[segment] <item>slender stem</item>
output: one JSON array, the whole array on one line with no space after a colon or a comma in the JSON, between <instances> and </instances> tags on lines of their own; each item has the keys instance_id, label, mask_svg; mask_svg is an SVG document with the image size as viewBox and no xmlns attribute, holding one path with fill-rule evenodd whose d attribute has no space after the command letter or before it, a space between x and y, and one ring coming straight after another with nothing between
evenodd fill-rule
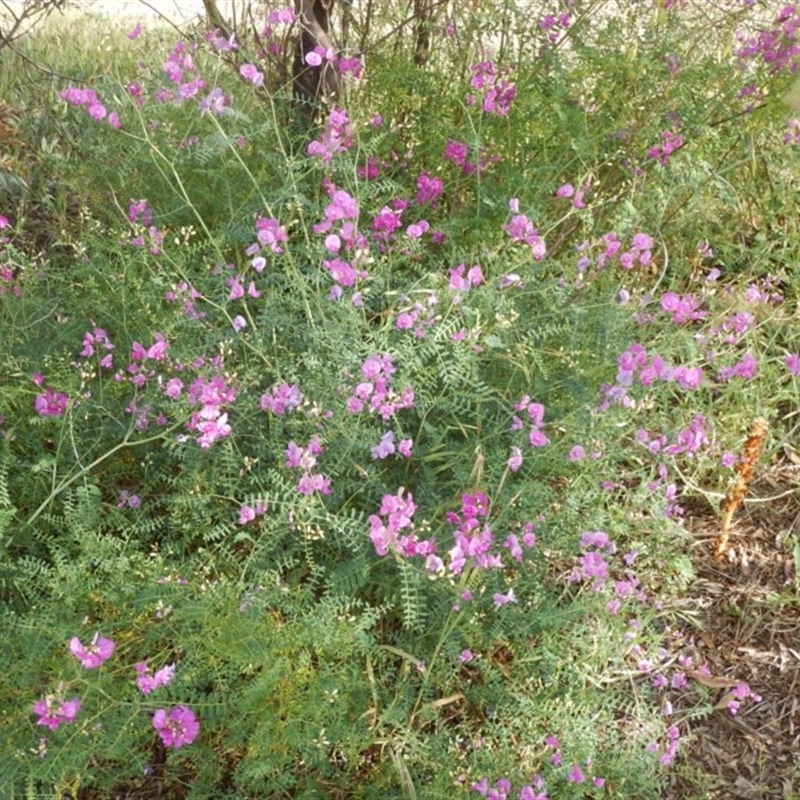
<instances>
[{"instance_id":1,"label":"slender stem","mask_svg":"<svg viewBox=\"0 0 800 800\"><path fill-rule=\"evenodd\" d=\"M129 430L124 440L96 459L92 463L81 469L71 477L65 478L56 485L54 479L54 485L50 493L28 519L26 524L31 525L44 511L49 505L61 492L86 475L116 453L123 449L149 443L163 438L174 430L178 429L183 422L165 431L147 438L134 441L130 441L130 437L133 431Z\"/></svg>"}]
</instances>

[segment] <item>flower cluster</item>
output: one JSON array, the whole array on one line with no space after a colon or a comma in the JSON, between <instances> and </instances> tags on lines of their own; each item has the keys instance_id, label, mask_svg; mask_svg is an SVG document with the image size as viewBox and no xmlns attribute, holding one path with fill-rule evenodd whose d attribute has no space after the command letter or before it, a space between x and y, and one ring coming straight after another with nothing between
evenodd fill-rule
<instances>
[{"instance_id":1,"label":"flower cluster","mask_svg":"<svg viewBox=\"0 0 800 800\"><path fill-rule=\"evenodd\" d=\"M744 700L751 699L754 703L758 703L762 701L762 696L754 692L746 682L740 682L733 687L730 692L729 691L716 706L727 708L731 715L736 715Z\"/></svg>"},{"instance_id":2,"label":"flower cluster","mask_svg":"<svg viewBox=\"0 0 800 800\"><path fill-rule=\"evenodd\" d=\"M290 25L297 20L297 15L293 7L289 6L282 9L272 11L268 14L267 21L269 26L286 25ZM265 38L269 38L274 33L270 27L265 27L262 34Z\"/></svg>"},{"instance_id":3,"label":"flower cluster","mask_svg":"<svg viewBox=\"0 0 800 800\"><path fill-rule=\"evenodd\" d=\"M317 465L317 456L323 452L318 436L314 436L305 448L299 447L294 441L290 441L285 453L287 467L302 470L302 475L297 486L298 493L305 495L311 495L317 492L327 495L331 493L330 483L331 479L323 474L313 472Z\"/></svg>"},{"instance_id":4,"label":"flower cluster","mask_svg":"<svg viewBox=\"0 0 800 800\"><path fill-rule=\"evenodd\" d=\"M451 161L459 167L464 175L470 175L476 172L481 172L487 167L488 161L485 151L481 151L476 164L469 160L469 147L466 143L451 139L448 141L443 154L443 159L447 161Z\"/></svg>"},{"instance_id":5,"label":"flower cluster","mask_svg":"<svg viewBox=\"0 0 800 800\"><path fill-rule=\"evenodd\" d=\"M34 703L32 710L39 717L36 724L45 726L54 731L58 729L61 724L68 724L74 721L81 706L79 698L65 699L63 682L59 682L55 692L47 695Z\"/></svg>"},{"instance_id":6,"label":"flower cluster","mask_svg":"<svg viewBox=\"0 0 800 800\"><path fill-rule=\"evenodd\" d=\"M684 141L681 135L668 130L662 131L662 143L654 146L649 150L647 154L649 158L657 160L662 166L666 166L672 154L684 145Z\"/></svg>"},{"instance_id":7,"label":"flower cluster","mask_svg":"<svg viewBox=\"0 0 800 800\"><path fill-rule=\"evenodd\" d=\"M503 568L502 560L499 554L490 552L495 538L486 520L489 512L488 498L482 493L462 494L461 513L447 512L447 522L458 526L454 532L454 545L448 552L449 561L448 568L453 574L460 575L469 559L475 567L482 569Z\"/></svg>"},{"instance_id":8,"label":"flower cluster","mask_svg":"<svg viewBox=\"0 0 800 800\"><path fill-rule=\"evenodd\" d=\"M281 254L283 250L282 245L288 241L288 234L286 229L276 218L265 218L259 215L255 222L256 237L257 241L246 249L245 254L253 259L251 263L256 272L262 272L266 265L266 261L261 254L263 248L268 248L275 254Z\"/></svg>"},{"instance_id":9,"label":"flower cluster","mask_svg":"<svg viewBox=\"0 0 800 800\"><path fill-rule=\"evenodd\" d=\"M530 247L535 260L541 260L546 255L546 248L544 240L539 236L538 232L526 215L519 213L519 202L517 198L512 198L509 202L509 208L513 216L509 223L504 225L503 229L513 241L523 242Z\"/></svg>"},{"instance_id":10,"label":"flower cluster","mask_svg":"<svg viewBox=\"0 0 800 800\"><path fill-rule=\"evenodd\" d=\"M541 403L531 402L530 396L526 395L513 407L520 412L525 411L528 415L531 425L528 436L529 443L531 447L542 447L548 444L548 438L542 431L544 424L544 418L545 408ZM512 415L511 431L520 431L524 426L523 420L516 415Z\"/></svg>"},{"instance_id":11,"label":"flower cluster","mask_svg":"<svg viewBox=\"0 0 800 800\"><path fill-rule=\"evenodd\" d=\"M197 737L199 730L199 723L193 711L185 706L175 706L168 711L162 708L157 710L153 715L152 724L161 739L164 746L176 749L192 743Z\"/></svg>"},{"instance_id":12,"label":"flower cluster","mask_svg":"<svg viewBox=\"0 0 800 800\"><path fill-rule=\"evenodd\" d=\"M398 330L413 330L417 338L422 339L426 338L426 330L434 325L436 318L435 309L438 304L438 299L435 293L431 292L427 296L425 302L416 301L396 316L395 325Z\"/></svg>"},{"instance_id":13,"label":"flower cluster","mask_svg":"<svg viewBox=\"0 0 800 800\"><path fill-rule=\"evenodd\" d=\"M483 274L480 266L476 264L468 268L463 262L455 268L449 271L449 289L456 293L453 302L456 303L461 301L461 292L468 292L471 288L480 286L483 282Z\"/></svg>"},{"instance_id":14,"label":"flower cluster","mask_svg":"<svg viewBox=\"0 0 800 800\"><path fill-rule=\"evenodd\" d=\"M223 53L238 51L239 46L236 40L236 36L235 32L231 34L226 38L221 34L220 30L217 28L212 31L209 31L205 36L206 41L217 51Z\"/></svg>"},{"instance_id":15,"label":"flower cluster","mask_svg":"<svg viewBox=\"0 0 800 800\"><path fill-rule=\"evenodd\" d=\"M398 410L412 408L414 403L414 392L411 386L406 386L399 394L392 385L393 376L396 370L390 355L375 354L368 357L361 366L361 373L365 380L358 383L353 389L346 402L348 413L353 414L361 413L366 407L371 412L378 412L384 421L388 421Z\"/></svg>"},{"instance_id":16,"label":"flower cluster","mask_svg":"<svg viewBox=\"0 0 800 800\"><path fill-rule=\"evenodd\" d=\"M566 31L570 26L571 22L571 16L569 12L562 12L558 14L547 14L540 19L538 23L539 29L546 33L548 40L552 43L556 43L562 32Z\"/></svg>"},{"instance_id":17,"label":"flower cluster","mask_svg":"<svg viewBox=\"0 0 800 800\"><path fill-rule=\"evenodd\" d=\"M85 645L76 637L72 638L69 643L70 650L85 669L96 669L113 655L115 648L115 643L106 637L102 637L96 632L89 645Z\"/></svg>"},{"instance_id":18,"label":"flower cluster","mask_svg":"<svg viewBox=\"0 0 800 800\"><path fill-rule=\"evenodd\" d=\"M160 254L164 239L164 232L152 224L153 220L152 210L149 206L146 198L138 201L131 200L129 205L128 220L135 231L129 243L136 247L143 247L149 244L149 249L152 255Z\"/></svg>"},{"instance_id":19,"label":"flower cluster","mask_svg":"<svg viewBox=\"0 0 800 800\"><path fill-rule=\"evenodd\" d=\"M137 675L136 683L138 687L143 694L148 695L159 687L168 685L174 678L176 668L174 664L163 667L152 674L146 660L133 665Z\"/></svg>"},{"instance_id":20,"label":"flower cluster","mask_svg":"<svg viewBox=\"0 0 800 800\"><path fill-rule=\"evenodd\" d=\"M282 383L271 386L268 392L261 396L260 407L262 411L269 411L279 416L282 416L292 410L300 407L303 402L304 398L298 386L295 384Z\"/></svg>"},{"instance_id":21,"label":"flower cluster","mask_svg":"<svg viewBox=\"0 0 800 800\"><path fill-rule=\"evenodd\" d=\"M263 88L264 84L264 75L254 64L248 63L244 63L239 68L239 73L243 79L251 83L257 88Z\"/></svg>"},{"instance_id":22,"label":"flower cluster","mask_svg":"<svg viewBox=\"0 0 800 800\"><path fill-rule=\"evenodd\" d=\"M100 360L100 366L106 369L113 369L113 356L112 352L115 348L104 329L95 327L92 332L88 331L84 334L82 350L79 352L79 356L85 358L89 358L95 355L95 348L102 346L106 353Z\"/></svg>"},{"instance_id":23,"label":"flower cluster","mask_svg":"<svg viewBox=\"0 0 800 800\"><path fill-rule=\"evenodd\" d=\"M257 502L254 507L246 504L240 507L238 522L241 525L245 525L262 515L266 512L266 505L262 502Z\"/></svg>"},{"instance_id":24,"label":"flower cluster","mask_svg":"<svg viewBox=\"0 0 800 800\"><path fill-rule=\"evenodd\" d=\"M400 440L395 447L395 434L393 430L389 430L382 434L379 444L371 449L372 458L376 460L384 459L397 452L402 456L406 458L410 458L412 454L413 442L411 438L407 438Z\"/></svg>"},{"instance_id":25,"label":"flower cluster","mask_svg":"<svg viewBox=\"0 0 800 800\"><path fill-rule=\"evenodd\" d=\"M786 130L783 139L783 144L789 145L796 144L800 144L800 119L793 118L788 121L786 125Z\"/></svg>"},{"instance_id":26,"label":"flower cluster","mask_svg":"<svg viewBox=\"0 0 800 800\"><path fill-rule=\"evenodd\" d=\"M394 236L395 232L402 227L402 214L407 205L405 201L400 201L394 200L392 204L383 206L373 219L371 229L374 237L377 242L384 244L391 240Z\"/></svg>"},{"instance_id":27,"label":"flower cluster","mask_svg":"<svg viewBox=\"0 0 800 800\"><path fill-rule=\"evenodd\" d=\"M58 417L62 416L68 405L68 395L62 392L57 392L51 387L47 387L42 394L36 396L34 402L34 407L37 413L42 417L49 416L54 416Z\"/></svg>"},{"instance_id":28,"label":"flower cluster","mask_svg":"<svg viewBox=\"0 0 800 800\"><path fill-rule=\"evenodd\" d=\"M307 152L309 156L320 158L324 166L328 166L336 154L345 151L353 145L353 133L349 118L344 110L339 108L333 108L329 113L326 125L319 140L314 140L308 145Z\"/></svg>"},{"instance_id":29,"label":"flower cluster","mask_svg":"<svg viewBox=\"0 0 800 800\"><path fill-rule=\"evenodd\" d=\"M202 298L202 294L191 285L184 281L180 281L170 290L165 293L165 298L169 303L176 302L181 299L183 303L183 309L186 316L194 320L200 320L207 316L207 312L199 311L196 307L195 301Z\"/></svg>"},{"instance_id":30,"label":"flower cluster","mask_svg":"<svg viewBox=\"0 0 800 800\"><path fill-rule=\"evenodd\" d=\"M735 54L744 62L760 58L773 76L786 68L791 74L796 74L800 60L800 42L797 35L800 30L800 6L788 4L775 16L772 29L763 29L755 36L747 38Z\"/></svg>"},{"instance_id":31,"label":"flower cluster","mask_svg":"<svg viewBox=\"0 0 800 800\"><path fill-rule=\"evenodd\" d=\"M577 562L570 573L569 580L572 583L590 582L593 592L598 592L610 585L613 596L606 604L607 611L615 616L620 611L622 601L633 598L646 603L646 596L639 580L630 568L636 557L636 552L628 553L622 558L627 566L622 577L611 580L610 563L605 559L616 554L617 550L616 545L604 531L582 533L580 544L583 551L577 558Z\"/></svg>"},{"instance_id":32,"label":"flower cluster","mask_svg":"<svg viewBox=\"0 0 800 800\"><path fill-rule=\"evenodd\" d=\"M510 107L517 93L517 88L515 84L509 82L506 78L510 71L508 68L499 69L493 61L488 60L470 66L473 75L470 86L477 91L483 93L482 109L484 113L505 116L509 113ZM475 95L469 95L467 99L467 105L473 105L476 99Z\"/></svg>"},{"instance_id":33,"label":"flower cluster","mask_svg":"<svg viewBox=\"0 0 800 800\"><path fill-rule=\"evenodd\" d=\"M227 385L221 376L216 376L209 379L198 377L190 386L187 392L189 401L193 405L198 405L202 407L193 413L187 425L188 430L200 432L195 442L203 449L208 449L217 440L228 436L231 431L227 413L222 411L222 405L233 403L236 397L236 392L234 388Z\"/></svg>"},{"instance_id":34,"label":"flower cluster","mask_svg":"<svg viewBox=\"0 0 800 800\"><path fill-rule=\"evenodd\" d=\"M84 107L91 118L98 122L105 119L112 128L120 128L121 124L117 111L109 114L106 108L100 100L94 89L82 89L69 85L67 88L58 94L59 98L74 106Z\"/></svg>"},{"instance_id":35,"label":"flower cluster","mask_svg":"<svg viewBox=\"0 0 800 800\"><path fill-rule=\"evenodd\" d=\"M405 487L400 487L396 495L386 494L383 498L378 514L369 516L370 538L378 555L384 557L390 550L407 557L418 555L431 556L435 551L435 540L418 540L413 518L416 508L411 493L404 497Z\"/></svg>"},{"instance_id":36,"label":"flower cluster","mask_svg":"<svg viewBox=\"0 0 800 800\"><path fill-rule=\"evenodd\" d=\"M581 188L576 191L575 187L569 183L565 183L558 187L555 193L556 198L572 198L572 206L577 209L587 208L584 199L587 190L586 187Z\"/></svg>"},{"instance_id":37,"label":"flower cluster","mask_svg":"<svg viewBox=\"0 0 800 800\"><path fill-rule=\"evenodd\" d=\"M550 763L559 768L563 763L563 754L561 748L561 743L557 737L552 735L545 737L544 744L553 751L550 756ZM571 783L577 783L581 784L586 782L586 777L579 763L573 763L570 767L567 776L567 781ZM605 785L605 779L594 776L592 780L593 785L598 788L603 788ZM591 760L587 759L584 763L587 770L591 769Z\"/></svg>"},{"instance_id":38,"label":"flower cluster","mask_svg":"<svg viewBox=\"0 0 800 800\"><path fill-rule=\"evenodd\" d=\"M168 712L164 709L156 710L152 722L165 747L179 748L194 741L199 731L199 723L191 709L179 705ZM38 716L37 723L56 731L61 725L74 722L82 705L79 698L65 699L64 682L59 682L55 692L44 696L33 704L32 711ZM90 643L85 645L75 636L69 641L69 649L85 669L97 669L114 654L116 646L114 641L95 633ZM136 683L141 692L147 696L157 688L170 684L174 677L176 668L174 664L165 666L152 674L145 661L133 664L137 676Z\"/></svg>"},{"instance_id":39,"label":"flower cluster","mask_svg":"<svg viewBox=\"0 0 800 800\"><path fill-rule=\"evenodd\" d=\"M190 51L197 48L195 44L188 49L183 42L178 42L163 65L164 72L169 80L175 87L174 91L163 87L155 93L155 100L162 103L171 102L178 106L185 101L194 97L207 85L200 76Z\"/></svg>"},{"instance_id":40,"label":"flower cluster","mask_svg":"<svg viewBox=\"0 0 800 800\"><path fill-rule=\"evenodd\" d=\"M722 367L718 372L718 380L725 383L735 377L745 380L752 380L756 375L758 364L754 357L751 353L747 352L737 363L729 367Z\"/></svg>"},{"instance_id":41,"label":"flower cluster","mask_svg":"<svg viewBox=\"0 0 800 800\"><path fill-rule=\"evenodd\" d=\"M359 212L357 200L345 191L336 188L334 184L328 184L328 190L332 199L324 211L324 220L314 226L314 232L321 235L325 234L324 247L334 258L322 260L323 267L328 270L334 282L329 295L334 301L342 297L344 288L352 288L360 280L369 276L365 270L359 268L359 264L365 260L368 249L367 241L358 231L356 222ZM342 250L346 252L355 251L354 257L347 261L337 256ZM352 302L357 306L361 304L361 292L354 292Z\"/></svg>"},{"instance_id":42,"label":"flower cluster","mask_svg":"<svg viewBox=\"0 0 800 800\"><path fill-rule=\"evenodd\" d=\"M660 754L659 759L662 766L667 767L671 765L676 755L680 745L680 729L675 725L670 725L667 729L666 736L667 742L666 746ZM648 752L658 753L660 748L657 742L653 742L647 746Z\"/></svg>"},{"instance_id":43,"label":"flower cluster","mask_svg":"<svg viewBox=\"0 0 800 800\"><path fill-rule=\"evenodd\" d=\"M634 342L618 358L618 370L616 378L616 385L604 384L601 388L602 401L599 410L604 411L614 404L630 407L633 403L626 390L633 384L633 380L637 375L642 385L650 387L655 380L676 383L685 390L696 390L703 382L703 371L700 366L688 367L682 365L675 367L669 366L663 358L656 354L649 355L643 345Z\"/></svg>"},{"instance_id":44,"label":"flower cluster","mask_svg":"<svg viewBox=\"0 0 800 800\"><path fill-rule=\"evenodd\" d=\"M417 179L417 193L415 198L417 205L421 206L428 205L435 208L438 200L442 195L444 187L442 180L438 177L432 176L425 170Z\"/></svg>"},{"instance_id":45,"label":"flower cluster","mask_svg":"<svg viewBox=\"0 0 800 800\"><path fill-rule=\"evenodd\" d=\"M639 232L634 235L630 246L626 251L617 233L612 231L602 235L599 241L602 250L594 261L588 252L591 244L588 240L576 246L576 250L582 254L577 263L578 270L581 275L594 263L598 269L602 269L615 260L624 268L629 270L634 268L638 263L642 266L648 266L652 258L653 238L647 234Z\"/></svg>"},{"instance_id":46,"label":"flower cluster","mask_svg":"<svg viewBox=\"0 0 800 800\"><path fill-rule=\"evenodd\" d=\"M690 321L695 321L704 319L708 316L708 312L704 310L699 310L703 303L702 299L693 294L679 295L673 292L665 292L662 296L660 305L663 310L671 316L671 321L677 325L682 325Z\"/></svg>"}]
</instances>

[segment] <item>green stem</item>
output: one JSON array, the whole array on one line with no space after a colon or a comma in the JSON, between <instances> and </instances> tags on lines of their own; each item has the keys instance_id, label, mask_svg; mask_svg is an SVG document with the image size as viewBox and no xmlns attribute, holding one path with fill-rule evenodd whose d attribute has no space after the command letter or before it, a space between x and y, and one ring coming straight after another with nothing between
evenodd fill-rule
<instances>
[{"instance_id":1,"label":"green stem","mask_svg":"<svg viewBox=\"0 0 800 800\"><path fill-rule=\"evenodd\" d=\"M171 428L154 436L130 442L131 429L123 441L85 467L81 469L71 477L64 478L59 484L55 485L47 497L27 520L26 525L31 525L44 511L55 498L63 491L74 483L87 475L96 467L118 452L127 447L132 447L160 440L173 431L178 429L181 425L176 425Z\"/></svg>"}]
</instances>

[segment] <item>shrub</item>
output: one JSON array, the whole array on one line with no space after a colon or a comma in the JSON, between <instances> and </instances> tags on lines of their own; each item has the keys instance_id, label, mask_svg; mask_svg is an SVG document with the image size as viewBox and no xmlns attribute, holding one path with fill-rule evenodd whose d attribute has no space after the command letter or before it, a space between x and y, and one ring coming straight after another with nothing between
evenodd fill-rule
<instances>
[{"instance_id":1,"label":"shrub","mask_svg":"<svg viewBox=\"0 0 800 800\"><path fill-rule=\"evenodd\" d=\"M644 9L567 11L538 7L534 29L503 5L438 20L424 66L388 35L366 49L366 69L340 62L350 93L313 131L294 129L282 61L291 44L289 23L275 19L270 30L175 40L162 31L137 29L120 44L119 69L89 81L95 62L79 59L86 84L55 85L58 136L52 155L31 154L31 164L79 187L79 211L48 215L61 249L39 249L30 234L35 201L18 202L4 215L0 311L9 342L3 353L0 583L4 612L3 693L14 700L0 727L3 774L10 791L167 791L173 796L489 797L602 796L656 797L681 743L682 695L693 658L669 608L691 577L680 503L693 492L724 492L754 408L780 426L796 384L798 343L788 324L794 238L775 245L775 231L794 229L785 212L794 140L783 143L784 110L751 98L783 90L795 65L793 10L771 21L774 38L744 32L745 11L720 17L711 34L678 3Z\"/></svg>"}]
</instances>

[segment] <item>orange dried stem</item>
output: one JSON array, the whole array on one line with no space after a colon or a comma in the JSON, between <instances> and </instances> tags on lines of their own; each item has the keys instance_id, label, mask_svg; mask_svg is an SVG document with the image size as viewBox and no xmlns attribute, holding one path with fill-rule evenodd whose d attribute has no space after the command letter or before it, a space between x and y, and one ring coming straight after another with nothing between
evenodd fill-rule
<instances>
[{"instance_id":1,"label":"orange dried stem","mask_svg":"<svg viewBox=\"0 0 800 800\"><path fill-rule=\"evenodd\" d=\"M737 478L735 483L726 498L726 504L721 533L717 540L715 551L715 555L718 559L722 558L727 547L733 515L744 500L758 460L762 450L768 428L768 423L766 419L759 417L754 422L744 446L742 457L736 467Z\"/></svg>"}]
</instances>

